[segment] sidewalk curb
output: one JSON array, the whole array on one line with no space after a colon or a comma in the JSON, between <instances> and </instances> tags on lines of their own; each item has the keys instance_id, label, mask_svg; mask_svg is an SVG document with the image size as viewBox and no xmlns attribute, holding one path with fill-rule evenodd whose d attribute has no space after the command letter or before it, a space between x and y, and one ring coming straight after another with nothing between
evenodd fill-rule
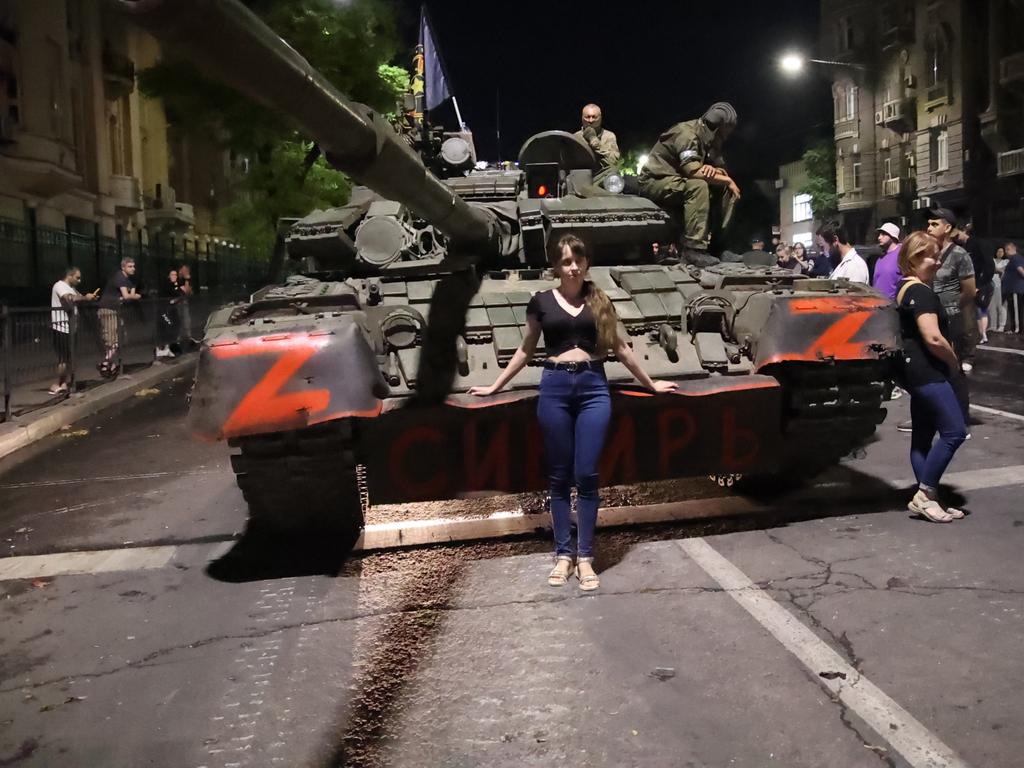
<instances>
[{"instance_id":1,"label":"sidewalk curb","mask_svg":"<svg viewBox=\"0 0 1024 768\"><path fill-rule=\"evenodd\" d=\"M181 375L190 373L198 359L198 354L190 353L168 363L154 363L144 370L120 377L113 382L105 383L80 398L71 398L56 405L33 412L10 422L0 424L0 460L29 445L73 423L133 397L136 392Z\"/></svg>"}]
</instances>

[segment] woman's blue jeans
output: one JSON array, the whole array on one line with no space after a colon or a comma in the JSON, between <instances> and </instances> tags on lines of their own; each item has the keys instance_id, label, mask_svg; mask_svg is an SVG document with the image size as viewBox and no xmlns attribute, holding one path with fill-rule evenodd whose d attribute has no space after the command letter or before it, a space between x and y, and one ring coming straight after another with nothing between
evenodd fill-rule
<instances>
[{"instance_id":1,"label":"woman's blue jeans","mask_svg":"<svg viewBox=\"0 0 1024 768\"><path fill-rule=\"evenodd\" d=\"M598 481L598 463L602 452L611 415L611 405L607 379L602 368L573 372L545 369L542 375L537 415L543 434L550 488L550 504L557 555L591 558L599 504ZM574 484L577 490L577 551L571 547L570 489Z\"/></svg>"},{"instance_id":2,"label":"woman's blue jeans","mask_svg":"<svg viewBox=\"0 0 1024 768\"><path fill-rule=\"evenodd\" d=\"M960 445L964 442L967 432L963 409L952 384L945 381L910 388L912 428L911 449L911 464L920 488L926 491L933 491L937 489L942 476Z\"/></svg>"}]
</instances>

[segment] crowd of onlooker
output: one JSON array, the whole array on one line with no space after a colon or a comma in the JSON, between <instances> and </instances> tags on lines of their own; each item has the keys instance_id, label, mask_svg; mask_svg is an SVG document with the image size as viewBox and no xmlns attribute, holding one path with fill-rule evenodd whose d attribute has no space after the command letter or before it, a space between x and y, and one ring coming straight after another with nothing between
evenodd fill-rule
<instances>
[{"instance_id":1,"label":"crowd of onlooker","mask_svg":"<svg viewBox=\"0 0 1024 768\"><path fill-rule=\"evenodd\" d=\"M940 217L942 236L938 238L943 249L943 272L952 272L957 284L956 303L946 307L956 314L966 305L977 320L977 343L988 343L988 331L1024 333L1024 257L1014 241L999 242L994 249L974 236L970 223L961 227L952 212L942 211L950 220ZM774 239L774 262L768 255L762 239L754 238L752 250L743 256L744 262L771 265L813 277L842 278L870 285L895 301L897 286L901 279L898 263L898 255L903 239L900 227L892 222L882 224L877 231L877 245L855 246L842 228L834 225L826 225L815 235L816 246L810 248L800 242L790 244ZM755 252L764 252L767 258L758 262ZM934 235L935 226L924 229Z\"/></svg>"},{"instance_id":2,"label":"crowd of onlooker","mask_svg":"<svg viewBox=\"0 0 1024 768\"><path fill-rule=\"evenodd\" d=\"M78 314L77 303L97 301L97 318L105 355L97 367L101 375L107 378L115 377L120 369L120 345L124 330L123 305L142 299L135 277L135 260L125 257L103 288L84 294L77 290L82 278L80 268L68 266L62 279L55 282L51 291L50 327L53 347L57 360L57 381L49 388L50 395L68 394L69 385L70 335L72 324L77 324ZM196 343L191 334L192 326L190 303L194 290L189 265L170 269L157 290L160 300L156 317L156 357L175 357L176 352Z\"/></svg>"}]
</instances>

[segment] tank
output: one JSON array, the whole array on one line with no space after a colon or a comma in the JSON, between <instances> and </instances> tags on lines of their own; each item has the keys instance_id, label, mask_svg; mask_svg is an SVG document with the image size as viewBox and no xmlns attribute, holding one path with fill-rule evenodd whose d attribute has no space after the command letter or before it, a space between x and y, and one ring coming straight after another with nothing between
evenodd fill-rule
<instances>
[{"instance_id":1,"label":"tank","mask_svg":"<svg viewBox=\"0 0 1024 768\"><path fill-rule=\"evenodd\" d=\"M600 470L603 485L707 475L729 484L735 478L807 477L867 442L886 413L882 408L899 339L894 306L865 286L793 275L787 271L725 263L709 267L651 264L651 244L673 238L673 218L647 199L592 184L595 159L588 147L561 130L541 133L524 142L515 168L478 168L467 135L446 135L429 169L405 139L371 109L347 100L237 0L120 0L121 9L212 77L293 118L333 164L359 183L346 207L309 214L288 229L288 256L303 272L211 315L202 344L188 419L197 435L234 446L233 467L250 510L249 533L329 536L340 547L351 547L361 531L366 505L452 498L469 492L542 490L546 482L535 408L544 348L506 391L485 399L465 394L472 385L491 383L519 346L530 295L555 285L547 257L563 233L579 234L593 251L592 278L613 300L623 331L650 376L679 384L673 394L654 395L640 389L618 361L605 366L613 392L613 418Z\"/></svg>"}]
</instances>

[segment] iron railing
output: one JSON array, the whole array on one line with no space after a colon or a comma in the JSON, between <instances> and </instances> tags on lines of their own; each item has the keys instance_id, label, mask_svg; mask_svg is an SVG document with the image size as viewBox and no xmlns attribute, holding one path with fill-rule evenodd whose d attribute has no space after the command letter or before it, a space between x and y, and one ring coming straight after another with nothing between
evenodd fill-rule
<instances>
[{"instance_id":1,"label":"iron railing","mask_svg":"<svg viewBox=\"0 0 1024 768\"><path fill-rule=\"evenodd\" d=\"M80 302L70 311L48 307L11 307L0 304L0 392L3 398L2 420L45 406L100 384L111 376L104 373L103 360L109 360L115 376L122 370L147 366L153 362L157 347L179 339L186 348L190 337L200 337L207 318L211 311L240 295L217 294L192 296L187 305L170 303L168 299L143 299L124 303L117 309L106 312L94 302ZM67 389L53 394L50 387L58 382L58 368L64 365ZM183 327L186 319L190 320L190 327Z\"/></svg>"},{"instance_id":2,"label":"iron railing","mask_svg":"<svg viewBox=\"0 0 1024 768\"><path fill-rule=\"evenodd\" d=\"M144 292L157 287L171 269L187 264L191 267L194 286L213 291L230 288L256 287L265 280L270 254L253 254L244 249L225 243L188 240L168 234L152 233L144 240L141 230L129 233L121 230L116 238L101 235L95 223L62 229L39 225L31 214L27 220L22 221L0 217L0 299L11 304L38 305L46 302L53 282L62 278L68 266L75 266L82 271L82 286L87 292L102 286L117 269L122 258L129 257L136 261L136 281Z\"/></svg>"}]
</instances>

